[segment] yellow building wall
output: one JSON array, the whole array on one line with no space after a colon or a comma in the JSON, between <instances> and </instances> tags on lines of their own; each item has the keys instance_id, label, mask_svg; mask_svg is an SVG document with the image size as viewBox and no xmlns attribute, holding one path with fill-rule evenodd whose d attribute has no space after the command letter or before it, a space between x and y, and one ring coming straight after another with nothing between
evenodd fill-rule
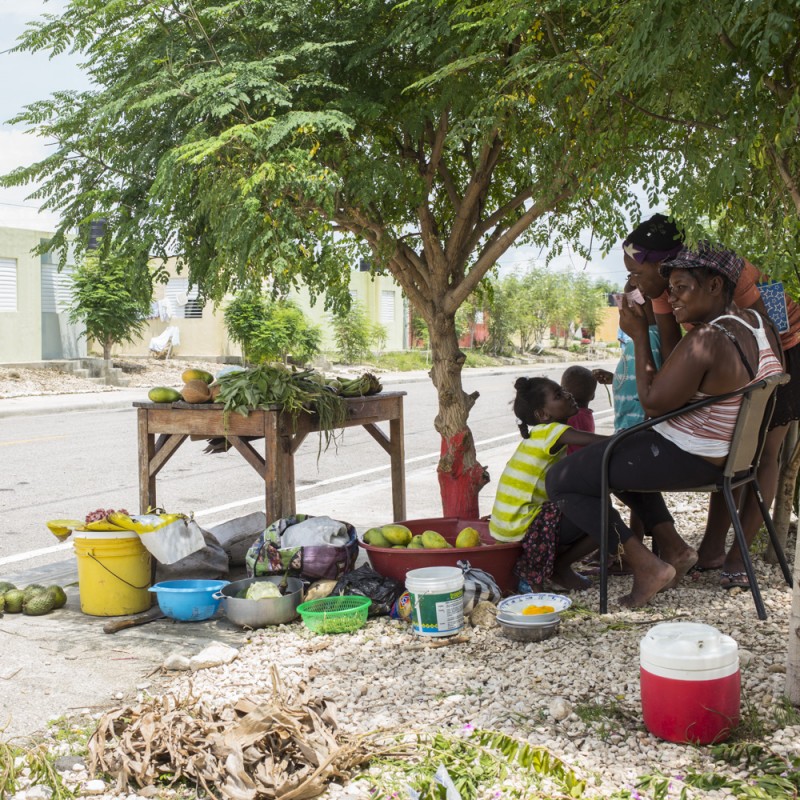
<instances>
[{"instance_id":1,"label":"yellow building wall","mask_svg":"<svg viewBox=\"0 0 800 800\"><path fill-rule=\"evenodd\" d=\"M0 311L0 363L22 363L42 360L41 298L41 258L31 253L32 248L36 247L42 238L50 239L51 232L2 227L0 231L0 258L16 261L16 311Z\"/></svg>"},{"instance_id":2,"label":"yellow building wall","mask_svg":"<svg viewBox=\"0 0 800 800\"><path fill-rule=\"evenodd\" d=\"M174 317L165 321L158 319L148 320L142 336L133 343L125 343L115 346L114 355L121 357L144 357L150 355L149 344L152 338L160 335L169 327L177 327L179 331L180 344L173 349L173 355L208 360L236 357L241 357L241 349L238 344L230 340L225 329L223 315L224 301L217 309L210 301L204 306L201 319ZM163 300L166 290L166 284L155 284L153 297L154 301ZM171 264L167 266L171 277L179 277ZM99 349L94 343L92 349Z\"/></svg>"},{"instance_id":3,"label":"yellow building wall","mask_svg":"<svg viewBox=\"0 0 800 800\"><path fill-rule=\"evenodd\" d=\"M407 343L405 320L405 306L401 290L391 277L378 275L373 277L370 273L353 270L350 277L350 291L355 301L361 304L370 320L381 323L387 331L387 339L384 347L385 351L396 351L406 349ZM300 292L292 294L292 299L296 301L305 314L316 324L320 326L322 334L321 350L326 351L335 350L335 345L329 312L324 312L324 298L318 298L315 306L311 305L308 292L303 288ZM391 321L384 321L380 319L381 297L384 291L391 291L394 295L393 317Z\"/></svg>"},{"instance_id":4,"label":"yellow building wall","mask_svg":"<svg viewBox=\"0 0 800 800\"><path fill-rule=\"evenodd\" d=\"M241 357L241 347L228 338L224 323L224 309L227 299L223 301L217 308L211 302L205 305L201 319L173 318L167 321L149 320L142 336L132 344L123 344L115 347L114 355L121 357L144 357L150 355L149 341L170 326L179 327L180 345L174 349L174 356L210 360L220 358ZM386 350L404 350L404 305L402 292L390 276L375 276L374 281L369 273L352 270L350 288L356 300L364 306L369 318L376 321L380 319L381 291L390 291L394 293L393 321L382 323L387 330ZM290 296L311 320L320 327L323 336L321 349L330 351L335 347L328 313L324 311L324 298L318 298L316 304L312 306L307 290L302 289ZM158 301L165 296L165 285L159 283L154 290L154 300ZM171 277L179 277L174 270L174 265L168 264L167 268ZM99 348L95 345L89 350Z\"/></svg>"},{"instance_id":5,"label":"yellow building wall","mask_svg":"<svg viewBox=\"0 0 800 800\"><path fill-rule=\"evenodd\" d=\"M602 319L601 323L597 326L595 333L595 341L613 344L617 343L617 336L619 325L619 310L615 307L607 307L603 309Z\"/></svg>"}]
</instances>

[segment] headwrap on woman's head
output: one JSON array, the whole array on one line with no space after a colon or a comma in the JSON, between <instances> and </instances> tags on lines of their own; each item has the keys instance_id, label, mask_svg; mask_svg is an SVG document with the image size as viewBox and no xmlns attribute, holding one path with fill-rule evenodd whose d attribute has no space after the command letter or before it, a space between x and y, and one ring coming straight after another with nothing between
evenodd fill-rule
<instances>
[{"instance_id":1,"label":"headwrap on woman's head","mask_svg":"<svg viewBox=\"0 0 800 800\"><path fill-rule=\"evenodd\" d=\"M675 256L682 248L683 236L675 223L662 214L655 214L649 219L639 224L629 235L623 243L623 251L640 264L645 262L659 263Z\"/></svg>"}]
</instances>

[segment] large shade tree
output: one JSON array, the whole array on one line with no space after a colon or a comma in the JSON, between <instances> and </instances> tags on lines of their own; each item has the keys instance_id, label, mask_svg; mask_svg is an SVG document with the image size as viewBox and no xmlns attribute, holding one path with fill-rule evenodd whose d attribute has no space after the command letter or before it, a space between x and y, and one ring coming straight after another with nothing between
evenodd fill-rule
<instances>
[{"instance_id":1,"label":"large shade tree","mask_svg":"<svg viewBox=\"0 0 800 800\"><path fill-rule=\"evenodd\" d=\"M435 425L443 440L438 471L445 515L477 516L479 490L487 480L468 427L468 414L478 395L463 392L455 315L459 307L508 247L529 240L543 245L574 236L585 221L602 218L606 231L623 227L616 207L626 196L618 152L628 153L641 136L636 115L591 111L594 78L571 57L594 32L594 18L552 3L559 29L547 22L550 3L516 4L491 16L486 4L443 0L282 0L155 0L143 3L72 0L62 14L32 24L20 43L22 50L80 50L96 88L85 93L62 93L27 107L18 118L57 142L52 156L5 179L7 183L41 182L45 205L63 215L51 248L65 244L67 232L99 213L109 218L117 249L146 246L154 255L175 255L207 298L269 277L278 295L301 282L335 309L347 303L348 264L365 255L376 269L388 269L429 326L432 355L431 377L440 398Z\"/></svg>"}]
</instances>

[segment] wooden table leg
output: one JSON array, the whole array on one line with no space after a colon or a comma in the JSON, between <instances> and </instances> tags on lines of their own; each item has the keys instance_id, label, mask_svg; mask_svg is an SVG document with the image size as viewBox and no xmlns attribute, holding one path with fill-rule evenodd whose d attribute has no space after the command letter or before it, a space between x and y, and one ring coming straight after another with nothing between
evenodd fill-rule
<instances>
[{"instance_id":1,"label":"wooden table leg","mask_svg":"<svg viewBox=\"0 0 800 800\"><path fill-rule=\"evenodd\" d=\"M279 437L277 459L279 466L282 516L295 515L296 509L294 457L292 450L292 439L290 435L286 434Z\"/></svg>"},{"instance_id":2,"label":"wooden table leg","mask_svg":"<svg viewBox=\"0 0 800 800\"><path fill-rule=\"evenodd\" d=\"M156 482L155 475L150 475L150 464L155 452L155 435L148 433L148 409L138 408L137 413L137 419L139 466L139 509L142 514L147 513L149 507L156 507Z\"/></svg>"},{"instance_id":3,"label":"wooden table leg","mask_svg":"<svg viewBox=\"0 0 800 800\"><path fill-rule=\"evenodd\" d=\"M402 405L399 417L390 420L389 425L391 448L390 458L391 464L392 497L394 521L406 520L406 497L404 463L404 427Z\"/></svg>"},{"instance_id":4,"label":"wooden table leg","mask_svg":"<svg viewBox=\"0 0 800 800\"><path fill-rule=\"evenodd\" d=\"M264 457L264 481L266 522L268 526L281 518L282 507L280 493L279 478L279 467L277 455L278 449L278 415L274 412L264 410L265 420Z\"/></svg>"}]
</instances>

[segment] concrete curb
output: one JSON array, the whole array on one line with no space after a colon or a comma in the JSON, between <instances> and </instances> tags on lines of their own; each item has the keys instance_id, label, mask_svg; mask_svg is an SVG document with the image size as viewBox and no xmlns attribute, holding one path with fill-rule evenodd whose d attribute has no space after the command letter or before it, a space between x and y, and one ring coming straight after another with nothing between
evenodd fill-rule
<instances>
[{"instance_id":1,"label":"concrete curb","mask_svg":"<svg viewBox=\"0 0 800 800\"><path fill-rule=\"evenodd\" d=\"M0 419L28 415L44 415L96 410L117 410L130 408L133 402L147 400L147 388L137 388L92 393L24 396L0 399ZM545 373L552 369L559 369L569 364L602 365L610 362L616 364L616 359L596 360L581 362L574 361L522 364L488 367L465 368L461 376L468 380L470 375L489 376L529 372L538 374ZM414 371L381 374L377 375L385 386L403 383L430 381L429 372L418 370Z\"/></svg>"}]
</instances>

